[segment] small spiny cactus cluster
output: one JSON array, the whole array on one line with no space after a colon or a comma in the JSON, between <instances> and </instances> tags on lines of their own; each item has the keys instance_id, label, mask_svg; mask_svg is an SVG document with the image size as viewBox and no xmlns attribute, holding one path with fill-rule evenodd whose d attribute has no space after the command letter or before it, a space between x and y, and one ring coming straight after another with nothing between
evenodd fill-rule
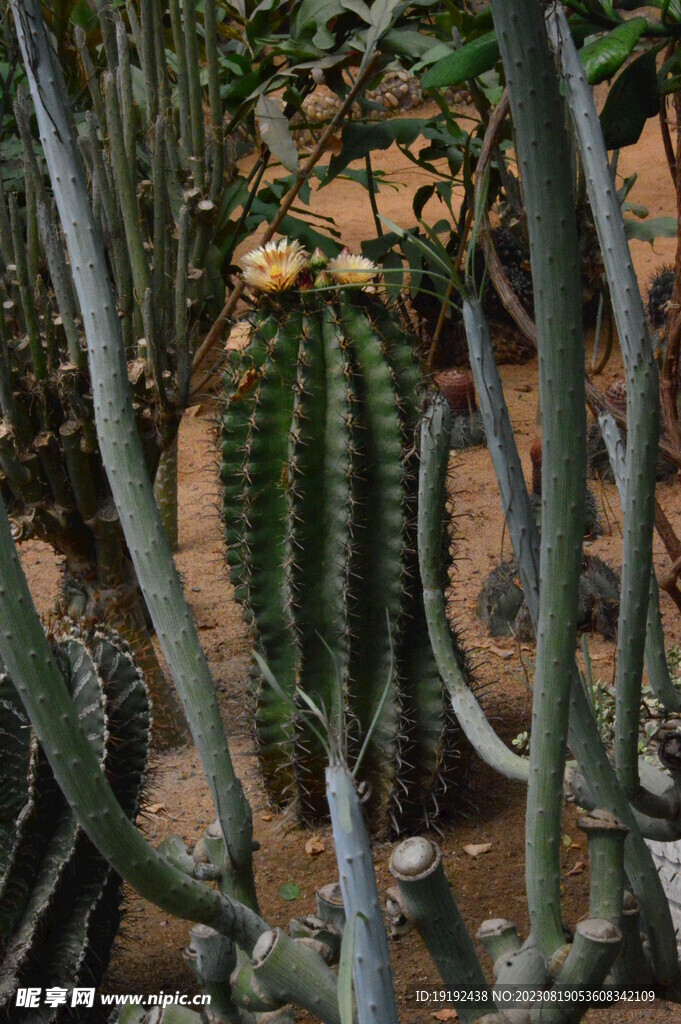
<instances>
[{"instance_id":1,"label":"small spiny cactus cluster","mask_svg":"<svg viewBox=\"0 0 681 1024\"><path fill-rule=\"evenodd\" d=\"M43 749L33 732L11 679L0 664L0 779L0 1008L14 1024L78 1019L70 1005L21 1010L14 1005L17 986L58 987L93 986L102 978L120 921L121 881L86 836L58 788ZM151 720L148 691L127 646L116 636L63 618L53 628L51 639L53 652L82 724L121 806L131 819L136 818L147 768Z\"/></svg>"}]
</instances>

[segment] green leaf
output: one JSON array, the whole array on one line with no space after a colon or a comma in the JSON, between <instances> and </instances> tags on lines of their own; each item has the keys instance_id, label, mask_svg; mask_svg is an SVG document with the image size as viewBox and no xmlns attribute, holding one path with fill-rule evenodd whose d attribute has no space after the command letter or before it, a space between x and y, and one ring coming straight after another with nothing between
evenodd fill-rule
<instances>
[{"instance_id":1,"label":"green leaf","mask_svg":"<svg viewBox=\"0 0 681 1024\"><path fill-rule=\"evenodd\" d=\"M368 24L372 24L372 19L371 10L363 0L341 0L342 7L349 11L351 11L357 15Z\"/></svg>"},{"instance_id":2,"label":"green leaf","mask_svg":"<svg viewBox=\"0 0 681 1024\"><path fill-rule=\"evenodd\" d=\"M478 76L494 67L500 58L499 47L495 32L491 32L463 46L435 64L422 78L422 88L439 88L461 83Z\"/></svg>"},{"instance_id":3,"label":"green leaf","mask_svg":"<svg viewBox=\"0 0 681 1024\"><path fill-rule=\"evenodd\" d=\"M279 891L281 897L287 901L292 901L298 899L301 895L301 891L300 886L296 883L291 881L287 881L280 886Z\"/></svg>"},{"instance_id":4,"label":"green leaf","mask_svg":"<svg viewBox=\"0 0 681 1024\"><path fill-rule=\"evenodd\" d=\"M653 49L642 55L625 68L615 82L611 89L600 117L601 125L607 149L623 148L637 142L647 119L656 115L659 109L656 66L656 50Z\"/></svg>"},{"instance_id":5,"label":"green leaf","mask_svg":"<svg viewBox=\"0 0 681 1024\"><path fill-rule=\"evenodd\" d=\"M421 218L424 208L427 203L433 196L435 192L435 184L428 184L420 187L415 193L412 206L414 214L417 220Z\"/></svg>"},{"instance_id":6,"label":"green leaf","mask_svg":"<svg viewBox=\"0 0 681 1024\"><path fill-rule=\"evenodd\" d=\"M407 57L411 60L423 59L432 47L432 39L416 31L405 28L392 28L386 32L381 41L381 52Z\"/></svg>"},{"instance_id":7,"label":"green leaf","mask_svg":"<svg viewBox=\"0 0 681 1024\"><path fill-rule=\"evenodd\" d=\"M299 168L299 159L298 152L292 137L288 121L285 116L280 102L263 94L259 97L255 111L258 119L261 137L271 152L282 164L288 170L295 173Z\"/></svg>"},{"instance_id":8,"label":"green leaf","mask_svg":"<svg viewBox=\"0 0 681 1024\"><path fill-rule=\"evenodd\" d=\"M669 238L675 238L677 234L677 218L669 216L647 219L643 221L625 218L625 230L627 238L648 242L652 245L656 238L664 237Z\"/></svg>"},{"instance_id":9,"label":"green leaf","mask_svg":"<svg viewBox=\"0 0 681 1024\"><path fill-rule=\"evenodd\" d=\"M606 35L583 47L580 54L590 84L596 84L612 77L631 53L648 25L645 18L639 17L622 23Z\"/></svg>"},{"instance_id":10,"label":"green leaf","mask_svg":"<svg viewBox=\"0 0 681 1024\"><path fill-rule=\"evenodd\" d=\"M311 28L318 29L325 26L335 17L344 13L344 6L341 0L302 0L295 14L292 36L297 37L303 34L305 30Z\"/></svg>"},{"instance_id":11,"label":"green leaf","mask_svg":"<svg viewBox=\"0 0 681 1024\"><path fill-rule=\"evenodd\" d=\"M367 921L366 916L356 910L347 922L342 937L338 975L338 1003L340 1020L341 1024L353 1024L354 1014L352 984L356 927L358 916Z\"/></svg>"}]
</instances>

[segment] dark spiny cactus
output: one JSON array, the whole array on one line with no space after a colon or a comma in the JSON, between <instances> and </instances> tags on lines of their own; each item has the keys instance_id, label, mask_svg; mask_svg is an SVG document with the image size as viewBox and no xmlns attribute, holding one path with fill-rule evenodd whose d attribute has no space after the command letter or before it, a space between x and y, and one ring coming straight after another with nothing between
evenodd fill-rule
<instances>
[{"instance_id":1,"label":"dark spiny cactus","mask_svg":"<svg viewBox=\"0 0 681 1024\"><path fill-rule=\"evenodd\" d=\"M591 477L600 479L607 482L613 482L614 478L606 444L603 439L602 433L598 423L591 423L587 433L587 446L588 470ZM623 377L610 384L605 393L605 397L609 404L621 415L626 415L626 381ZM658 453L656 467L656 481L663 481L675 475L677 471L675 466ZM622 433L625 438L627 433L623 428ZM664 437L663 429L660 436Z\"/></svg>"},{"instance_id":2,"label":"dark spiny cactus","mask_svg":"<svg viewBox=\"0 0 681 1024\"><path fill-rule=\"evenodd\" d=\"M17 986L70 987L78 984L95 985L103 974L120 919L120 880L86 837L57 786L42 749L35 738L9 674L4 671L0 679L0 726L4 740L0 746L0 895L0 1005L12 1022L23 1021L22 1011L13 1006ZM61 619L52 633L52 648L65 679L80 720L124 812L134 821L146 772L151 720L147 689L126 645L117 637ZM43 1006L29 1018L45 1022L57 1019L66 1011Z\"/></svg>"},{"instance_id":3,"label":"dark spiny cactus","mask_svg":"<svg viewBox=\"0 0 681 1024\"><path fill-rule=\"evenodd\" d=\"M655 275L650 284L648 291L648 314L651 324L658 329L665 329L674 285L675 275L674 268L670 266L663 266Z\"/></svg>"},{"instance_id":4,"label":"dark spiny cactus","mask_svg":"<svg viewBox=\"0 0 681 1024\"><path fill-rule=\"evenodd\" d=\"M256 731L260 760L270 793L279 803L296 798L300 814L307 819L324 813L324 754L309 730L297 687L323 709L331 721L346 719L349 747L358 752L376 718L361 772L372 788L369 799L375 827L384 829L389 819L399 828L433 810L431 805L439 779L453 753L450 716L428 640L415 550L417 470L414 439L419 413L417 390L419 375L408 341L378 296L359 291L309 289L265 296L254 318L250 343L242 354L233 355L226 383L222 473L227 554L236 593L254 627L257 647L289 700L299 700L298 714L267 684L256 677ZM290 287L310 274L297 247L284 244L264 254L249 282L262 288ZM356 271L342 268L343 255L319 273L318 284L366 282L373 274L359 259Z\"/></svg>"},{"instance_id":5,"label":"dark spiny cactus","mask_svg":"<svg viewBox=\"0 0 681 1024\"><path fill-rule=\"evenodd\" d=\"M489 574L480 592L477 607L477 615L488 624L489 631L492 636L502 636L513 634L523 641L534 639L534 630L524 598L516 559L512 558L501 563ZM598 632L606 639L612 639L616 633L619 604L620 579L618 573L599 557L585 554L582 561L577 618L578 630Z\"/></svg>"}]
</instances>

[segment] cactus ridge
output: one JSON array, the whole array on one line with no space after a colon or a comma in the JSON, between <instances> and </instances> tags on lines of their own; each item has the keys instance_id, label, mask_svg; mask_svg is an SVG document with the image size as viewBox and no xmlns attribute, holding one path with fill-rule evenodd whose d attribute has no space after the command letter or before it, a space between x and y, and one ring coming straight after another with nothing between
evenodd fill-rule
<instances>
[{"instance_id":1,"label":"cactus ridge","mask_svg":"<svg viewBox=\"0 0 681 1024\"><path fill-rule=\"evenodd\" d=\"M16 832L23 837L18 849L7 851L0 902L3 925L3 957L0 966L0 1002L12 1021L24 1021L20 1011L10 1005L17 985L70 985L99 979L106 965L110 945L118 928L120 916L120 878L111 870L78 825L74 815L59 793L39 744L31 740L28 764L25 744L14 761L28 766L29 780L23 791L28 797L18 821L31 817L33 837L20 828ZM77 626L65 619L58 623L51 641L80 720L126 814L136 816L147 765L151 720L147 689L126 645L116 636L109 637L85 624ZM2 680L3 723L9 715L10 722L23 720L20 702L7 675ZM30 1018L46 1022L58 1019L60 1010L44 1006ZM26 851L33 874L28 878L24 869ZM3 804L3 820L9 812Z\"/></svg>"},{"instance_id":2,"label":"cactus ridge","mask_svg":"<svg viewBox=\"0 0 681 1024\"><path fill-rule=\"evenodd\" d=\"M408 340L381 298L356 290L331 294L303 291L265 300L258 312L248 348L231 358L224 384L228 395L222 422L222 469L225 533L231 576L254 631L254 645L295 707L262 681L254 668L256 746L269 793L279 804L293 800L304 821L326 816L324 773L326 754L308 726L308 712L300 690L324 711L333 729L340 729L350 763L357 755L389 685L359 773L368 784L368 811L377 831L410 827L438 816L457 770L458 733L428 641L416 549L418 462L415 438L420 416L419 371Z\"/></svg>"},{"instance_id":3,"label":"cactus ridge","mask_svg":"<svg viewBox=\"0 0 681 1024\"><path fill-rule=\"evenodd\" d=\"M293 316L289 322L281 324L275 338L268 343L258 388L253 392L251 422L244 471L244 492L246 513L244 571L247 582L249 610L258 622L258 640L260 651L285 692L292 696L295 686L295 658L289 635L285 610L286 594L285 560L287 501L282 466L287 456L287 432L293 408L293 385L299 343L300 317ZM291 782L292 730L289 711L275 697L270 687L255 676L254 684L260 756L263 761L268 759L278 801L282 801Z\"/></svg>"}]
</instances>

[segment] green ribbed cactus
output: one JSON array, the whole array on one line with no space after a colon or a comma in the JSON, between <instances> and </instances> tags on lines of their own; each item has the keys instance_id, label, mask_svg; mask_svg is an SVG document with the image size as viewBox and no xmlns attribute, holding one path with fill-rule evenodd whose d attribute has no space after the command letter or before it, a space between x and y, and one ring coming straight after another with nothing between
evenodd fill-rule
<instances>
[{"instance_id":1,"label":"green ribbed cactus","mask_svg":"<svg viewBox=\"0 0 681 1024\"><path fill-rule=\"evenodd\" d=\"M332 723L343 720L351 760L377 719L363 762L362 777L368 782L374 822L383 829L390 820L396 828L437 811L439 780L450 769L457 740L428 641L416 555L416 502L418 463L413 443L419 415L419 372L408 341L381 298L357 286L372 278L369 262L343 254L325 268L314 255L310 267L295 244L280 243L247 259L246 279L263 293L247 349L232 355L226 382L222 474L227 555L237 595L253 625L257 647L287 696L301 705L298 687L325 711ZM280 803L295 798L304 819L325 813L324 784L325 754L307 727L304 713L293 715L284 698L259 678L255 680L257 745L269 792Z\"/></svg>"},{"instance_id":2,"label":"green ribbed cactus","mask_svg":"<svg viewBox=\"0 0 681 1024\"><path fill-rule=\"evenodd\" d=\"M26 1011L13 1006L17 986L62 987L96 984L103 974L120 919L120 879L88 839L58 787L41 746L33 734L21 701L4 666L0 681L0 779L0 1010L15 1024L25 1020L45 1022L58 1019L66 1010L44 1006ZM117 637L61 620L52 635L52 648L70 692L74 707L121 807L130 819L136 818L147 766L151 718L146 684L126 645Z\"/></svg>"}]
</instances>

